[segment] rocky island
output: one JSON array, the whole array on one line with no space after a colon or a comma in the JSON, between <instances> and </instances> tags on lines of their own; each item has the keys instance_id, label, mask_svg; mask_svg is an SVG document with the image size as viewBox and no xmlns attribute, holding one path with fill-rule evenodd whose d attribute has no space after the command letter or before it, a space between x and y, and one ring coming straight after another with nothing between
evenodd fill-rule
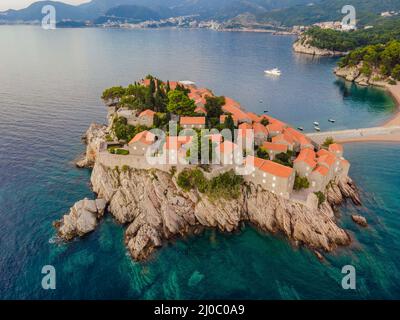
<instances>
[{"instance_id":1,"label":"rocky island","mask_svg":"<svg viewBox=\"0 0 400 320\"><path fill-rule=\"evenodd\" d=\"M200 88L190 81L168 82L150 76L125 88L117 87L108 89L102 94L108 109L108 125L92 124L85 135L86 155L77 165L92 168L91 185L98 198L94 200L85 199L76 203L62 219L54 223L59 237L67 241L93 231L106 212L111 214L122 226L126 226L125 243L133 259L144 260L167 241L188 235L199 234L206 228L216 228L222 232L239 231L245 222L267 232L284 234L294 245L304 245L315 251L318 257L322 257L320 251L331 252L339 246L345 246L351 243L350 235L337 224L336 208L349 198L357 205L361 204L357 189L348 175L350 164L343 156L343 147L331 141L319 145L281 121L266 115L258 115L244 110L239 103L228 97L216 97L211 90ZM201 154L206 154L208 163L195 163ZM192 148L198 140L207 141L201 148ZM163 157L164 161L150 163L149 159L158 159ZM177 131L173 133L173 121L178 122ZM164 136L156 131L161 129L167 132ZM204 145L210 148L201 153ZM228 140L229 132L235 138ZM189 134L200 133L199 137ZM218 131L206 131L212 128Z\"/></svg>"}]
</instances>

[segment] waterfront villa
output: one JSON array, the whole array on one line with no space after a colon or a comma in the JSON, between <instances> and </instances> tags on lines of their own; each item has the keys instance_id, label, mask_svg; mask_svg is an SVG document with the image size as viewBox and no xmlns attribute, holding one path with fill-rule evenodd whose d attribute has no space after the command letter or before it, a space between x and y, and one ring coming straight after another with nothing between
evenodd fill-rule
<instances>
[{"instance_id":1,"label":"waterfront villa","mask_svg":"<svg viewBox=\"0 0 400 320\"><path fill-rule=\"evenodd\" d=\"M291 168L274 162L269 160L263 160L263 159L251 156L246 156L245 163L246 167L249 167L252 172L250 175L246 175L245 179L259 185L263 188L272 192L273 193L286 198L289 198L292 192L295 179L295 171Z\"/></svg>"}]
</instances>

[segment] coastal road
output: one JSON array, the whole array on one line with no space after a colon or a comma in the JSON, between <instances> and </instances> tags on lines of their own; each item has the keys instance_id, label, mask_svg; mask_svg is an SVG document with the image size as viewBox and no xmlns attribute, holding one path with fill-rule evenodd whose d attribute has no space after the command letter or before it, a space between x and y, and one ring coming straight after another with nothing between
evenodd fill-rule
<instances>
[{"instance_id":1,"label":"coastal road","mask_svg":"<svg viewBox=\"0 0 400 320\"><path fill-rule=\"evenodd\" d=\"M331 137L337 142L341 143L354 142L366 142L370 141L372 142L376 141L385 142L383 141L392 142L400 142L400 126L384 126L378 127L345 130L325 132L313 133L307 134L307 136L316 142L320 144L324 142L326 138Z\"/></svg>"}]
</instances>

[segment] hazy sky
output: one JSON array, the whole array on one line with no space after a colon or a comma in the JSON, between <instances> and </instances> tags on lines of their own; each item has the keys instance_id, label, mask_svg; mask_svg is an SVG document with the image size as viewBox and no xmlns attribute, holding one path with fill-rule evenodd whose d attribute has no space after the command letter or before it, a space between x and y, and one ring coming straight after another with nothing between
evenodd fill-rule
<instances>
[{"instance_id":1,"label":"hazy sky","mask_svg":"<svg viewBox=\"0 0 400 320\"><path fill-rule=\"evenodd\" d=\"M0 11L3 11L9 9L20 9L26 7L32 3L37 2L39 1L37 0L0 0ZM72 4L80 4L85 2L89 2L91 0L53 0L56 1Z\"/></svg>"}]
</instances>

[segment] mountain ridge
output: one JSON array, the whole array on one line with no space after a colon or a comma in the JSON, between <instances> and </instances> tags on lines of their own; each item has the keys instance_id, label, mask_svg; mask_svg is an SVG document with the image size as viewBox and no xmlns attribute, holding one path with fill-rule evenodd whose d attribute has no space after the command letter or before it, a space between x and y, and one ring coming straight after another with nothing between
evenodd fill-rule
<instances>
[{"instance_id":1,"label":"mountain ridge","mask_svg":"<svg viewBox=\"0 0 400 320\"><path fill-rule=\"evenodd\" d=\"M35 21L40 20L43 16L41 10L44 5L52 5L56 8L57 20L94 20L99 17L105 16L108 10L121 6L136 6L142 10L145 8L156 11L163 17L167 17L189 15L197 15L203 19L211 19L222 20L232 18L242 13L262 14L274 9L278 9L290 6L296 4L304 4L310 0L221 0L217 1L213 0L151 0L151 3L147 0L92 0L91 2L78 5L70 5L62 2L48 1L39 1L32 4L26 8L19 10L9 10L0 12L0 20L11 21Z\"/></svg>"}]
</instances>

